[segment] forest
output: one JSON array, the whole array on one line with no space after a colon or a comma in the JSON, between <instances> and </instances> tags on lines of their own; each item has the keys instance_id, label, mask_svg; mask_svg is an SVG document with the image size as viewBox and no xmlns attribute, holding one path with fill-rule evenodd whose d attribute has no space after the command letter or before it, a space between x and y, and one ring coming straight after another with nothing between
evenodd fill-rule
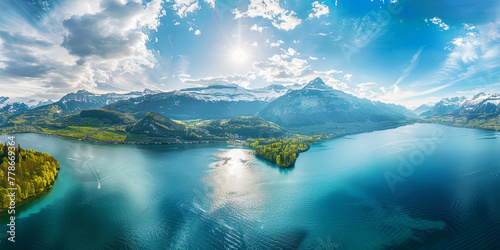
<instances>
[{"instance_id":1,"label":"forest","mask_svg":"<svg viewBox=\"0 0 500 250\"><path fill-rule=\"evenodd\" d=\"M22 149L19 145L14 149L15 155L15 182L14 180L16 191L16 203L22 203L40 195L53 188L54 181L57 177L59 169L59 163L55 158L48 154L31 150ZM8 181L8 146L0 143L0 210L3 210L9 206L8 190L6 189L11 187Z\"/></svg>"},{"instance_id":2,"label":"forest","mask_svg":"<svg viewBox=\"0 0 500 250\"><path fill-rule=\"evenodd\" d=\"M273 123L265 121L265 120L259 117L250 117L239 116L230 119L226 121L222 120L216 120L212 121L203 127L211 134L218 136L222 136L237 135L238 137L249 138L265 138L280 137L284 135L285 133L279 126Z\"/></svg>"},{"instance_id":3,"label":"forest","mask_svg":"<svg viewBox=\"0 0 500 250\"><path fill-rule=\"evenodd\" d=\"M247 139L246 142L247 146L251 146L255 155L259 157L269 161L275 163L280 167L285 168L291 167L294 165L299 153L303 152L308 150L310 146L315 140L311 137L305 138L301 137L299 138L278 140L273 138L274 139Z\"/></svg>"}]
</instances>

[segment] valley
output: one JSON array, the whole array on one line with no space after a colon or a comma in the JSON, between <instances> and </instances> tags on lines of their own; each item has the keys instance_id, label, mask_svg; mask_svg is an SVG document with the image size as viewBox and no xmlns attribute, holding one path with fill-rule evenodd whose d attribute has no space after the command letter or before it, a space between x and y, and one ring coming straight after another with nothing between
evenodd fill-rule
<instances>
[{"instance_id":1,"label":"valley","mask_svg":"<svg viewBox=\"0 0 500 250\"><path fill-rule=\"evenodd\" d=\"M498 105L498 95L494 95L481 93L470 99L463 97L445 98L433 105L419 107L419 111L413 112L402 106L363 99L334 89L323 82L321 78L317 78L307 84L302 85L280 86L272 85L262 89L248 89L231 85L226 86L218 85L201 88L192 88L169 92L156 92L148 90L126 94L114 94L98 95L85 91L67 95L57 102L32 108L20 103L13 105L22 109L13 109L11 105L4 106L0 134L27 133L42 133L70 139L116 144L182 144L223 142L251 146L257 156L283 167L292 167L301 150L291 150L284 146L295 140L307 140L305 148L313 143L337 137L365 132L394 128L418 122L494 130L500 130L500 109ZM255 147L254 141L262 142L259 147ZM297 149L301 143L292 143Z\"/></svg>"},{"instance_id":2,"label":"valley","mask_svg":"<svg viewBox=\"0 0 500 250\"><path fill-rule=\"evenodd\" d=\"M279 162L281 167L291 167L301 150L293 150L291 154L283 145L295 140L312 139L307 144L306 149L312 143L335 137L351 134L397 127L415 122L416 115L402 106L361 99L332 88L324 83L320 77L306 84L286 86L272 85L266 88L250 90L237 86L210 86L203 88L193 88L169 92L155 92L148 90L126 94L114 94L98 95L85 91L69 94L57 102L29 109L9 112L10 106L6 106L5 118L0 127L0 134L27 133L42 133L72 139L102 143L123 144L164 144L234 142L250 140L277 140L279 144L269 143L275 151L272 157L261 157L277 164L276 156L280 154L283 159ZM267 155L260 151L254 148L256 155ZM294 157L285 157L285 153Z\"/></svg>"}]
</instances>

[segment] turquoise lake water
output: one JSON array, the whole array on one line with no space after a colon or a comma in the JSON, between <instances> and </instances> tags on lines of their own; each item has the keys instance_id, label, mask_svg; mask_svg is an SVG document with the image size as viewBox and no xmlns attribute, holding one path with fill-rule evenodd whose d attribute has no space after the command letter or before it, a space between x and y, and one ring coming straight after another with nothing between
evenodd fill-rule
<instances>
[{"instance_id":1,"label":"turquoise lake water","mask_svg":"<svg viewBox=\"0 0 500 250\"><path fill-rule=\"evenodd\" d=\"M255 157L248 148L223 144L150 146L96 144L36 134L20 134L15 137L23 148L30 148L51 154L60 162L61 169L53 190L45 196L18 209L16 223L16 243L7 242L5 213L0 219L4 229L0 230L0 249L297 249L500 249L500 133L480 130L448 127L434 124L415 124L394 129L347 136L313 145L310 150L300 155L294 168L284 170ZM7 136L0 136L0 141L5 141Z\"/></svg>"}]
</instances>

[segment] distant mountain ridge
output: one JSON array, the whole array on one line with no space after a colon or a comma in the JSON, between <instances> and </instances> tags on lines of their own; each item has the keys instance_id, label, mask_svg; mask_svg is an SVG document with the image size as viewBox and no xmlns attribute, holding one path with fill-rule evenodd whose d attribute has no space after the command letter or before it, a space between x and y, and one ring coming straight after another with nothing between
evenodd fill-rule
<instances>
[{"instance_id":1,"label":"distant mountain ridge","mask_svg":"<svg viewBox=\"0 0 500 250\"><path fill-rule=\"evenodd\" d=\"M328 86L321 78L317 78L307 84L279 85L270 85L266 87L255 89L247 89L235 84L229 85L214 85L203 87L189 88L167 92L146 90L142 92L132 92L124 94L109 93L100 95L84 90L80 90L66 95L56 102L19 113L14 115L7 113L2 114L0 122L10 126L17 123L36 124L44 124L48 121L61 118L70 114L78 114L83 111L100 109L109 110L114 112L92 111L93 115L109 114L113 118L117 112L137 120L141 119L149 113L153 113L176 120L190 120L201 119L205 120L222 119L228 119L240 116L258 116L282 126L289 126L293 127L329 123L359 123L357 131L363 130L361 123L370 122L379 124L373 127L382 128L387 127L380 122L390 122L403 121L410 117L415 117L414 113L402 106L359 98ZM98 123L103 117L85 117L86 113L70 120L60 120L69 123L79 123L83 122L87 124ZM331 127L325 126L324 131Z\"/></svg>"},{"instance_id":2,"label":"distant mountain ridge","mask_svg":"<svg viewBox=\"0 0 500 250\"><path fill-rule=\"evenodd\" d=\"M119 101L105 107L108 109L124 113L130 113L135 114L140 117L149 112L153 112L176 119L219 119L230 118L236 116L250 116L254 115L260 110L268 104L268 102L256 100L250 101L239 100L235 101L229 100L213 100L201 98L199 95L184 91L174 91L170 92L165 92Z\"/></svg>"},{"instance_id":3,"label":"distant mountain ridge","mask_svg":"<svg viewBox=\"0 0 500 250\"><path fill-rule=\"evenodd\" d=\"M325 84L321 78L316 78L301 89L291 91L275 100L257 114L265 119L276 123L283 126L298 126L320 124L328 122L348 123L349 122L363 122L370 121L374 122L385 121L398 121L406 119L409 116L415 116L412 112L401 106L371 101L367 99L362 99L335 89Z\"/></svg>"},{"instance_id":4,"label":"distant mountain ridge","mask_svg":"<svg viewBox=\"0 0 500 250\"><path fill-rule=\"evenodd\" d=\"M289 90L294 88L294 86L289 87L281 85L276 85L274 84L263 88L251 89L244 88L240 86L235 84L229 85L213 85L205 87L188 88L179 90L180 92L185 93L190 93L196 98L207 101L256 101L269 102L275 99L289 91Z\"/></svg>"},{"instance_id":5,"label":"distant mountain ridge","mask_svg":"<svg viewBox=\"0 0 500 250\"><path fill-rule=\"evenodd\" d=\"M446 115L452 112L457 109L464 104L467 100L467 98L462 96L462 97L443 98L429 109L429 110L420 114L420 116L429 116L442 115Z\"/></svg>"},{"instance_id":6,"label":"distant mountain ridge","mask_svg":"<svg viewBox=\"0 0 500 250\"><path fill-rule=\"evenodd\" d=\"M421 116L442 116L446 115L459 116L470 115L493 114L500 114L500 94L488 94L481 92L468 99L463 97L444 98L437 103L427 112L421 114Z\"/></svg>"},{"instance_id":7,"label":"distant mountain ridge","mask_svg":"<svg viewBox=\"0 0 500 250\"><path fill-rule=\"evenodd\" d=\"M474 115L489 114L500 115L500 94L487 94L481 92L481 93L477 94L472 98L466 101L457 109L452 112L452 115L458 116L469 115Z\"/></svg>"},{"instance_id":8,"label":"distant mountain ridge","mask_svg":"<svg viewBox=\"0 0 500 250\"><path fill-rule=\"evenodd\" d=\"M440 123L447 125L493 130L500 130L500 94L493 94L479 93L472 97L473 98L463 100L461 105L457 107L452 111L446 114L439 114L421 117L424 121Z\"/></svg>"},{"instance_id":9,"label":"distant mountain ridge","mask_svg":"<svg viewBox=\"0 0 500 250\"><path fill-rule=\"evenodd\" d=\"M71 93L64 96L57 102L49 105L57 105L64 111L79 111L83 110L90 109L100 108L118 101L146 95L156 93L148 89L147 89L142 92L131 92L123 94L111 93L103 94L101 95L95 94L85 90L79 90L75 93Z\"/></svg>"},{"instance_id":10,"label":"distant mountain ridge","mask_svg":"<svg viewBox=\"0 0 500 250\"><path fill-rule=\"evenodd\" d=\"M1 105L6 102L9 98L9 97L0 96L0 105Z\"/></svg>"},{"instance_id":11,"label":"distant mountain ridge","mask_svg":"<svg viewBox=\"0 0 500 250\"><path fill-rule=\"evenodd\" d=\"M423 104L414 109L413 110L414 113L418 116L423 113L428 111L436 104L427 103L429 104Z\"/></svg>"}]
</instances>

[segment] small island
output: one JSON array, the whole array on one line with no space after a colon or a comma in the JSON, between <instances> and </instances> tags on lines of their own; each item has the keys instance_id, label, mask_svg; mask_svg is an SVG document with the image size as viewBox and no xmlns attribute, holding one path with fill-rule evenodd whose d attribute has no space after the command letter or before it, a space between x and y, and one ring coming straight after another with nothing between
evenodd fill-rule
<instances>
[{"instance_id":1,"label":"small island","mask_svg":"<svg viewBox=\"0 0 500 250\"><path fill-rule=\"evenodd\" d=\"M17 206L25 203L43 194L52 189L58 174L59 168L59 162L52 156L42 152L37 152L33 150L28 150L22 149L19 145L14 149L15 155L15 179L16 197L15 201ZM0 201L0 211L4 211L9 207L10 201L8 188L12 187L9 182L7 174L9 165L8 154L9 150L7 145L0 143Z\"/></svg>"},{"instance_id":2,"label":"small island","mask_svg":"<svg viewBox=\"0 0 500 250\"><path fill-rule=\"evenodd\" d=\"M246 145L251 146L255 155L266 160L277 164L279 167L284 168L292 167L294 165L299 153L307 151L314 140L310 137L304 138L286 139L278 140L274 138L272 139L247 139Z\"/></svg>"},{"instance_id":3,"label":"small island","mask_svg":"<svg viewBox=\"0 0 500 250\"><path fill-rule=\"evenodd\" d=\"M308 137L300 137L281 139L272 138L268 139L263 138L259 139L247 139L245 144L253 148L253 152L256 156L276 164L282 168L288 168L294 166L295 162L298 157L299 153L309 150L311 144L332 138L332 136L318 135Z\"/></svg>"}]
</instances>

